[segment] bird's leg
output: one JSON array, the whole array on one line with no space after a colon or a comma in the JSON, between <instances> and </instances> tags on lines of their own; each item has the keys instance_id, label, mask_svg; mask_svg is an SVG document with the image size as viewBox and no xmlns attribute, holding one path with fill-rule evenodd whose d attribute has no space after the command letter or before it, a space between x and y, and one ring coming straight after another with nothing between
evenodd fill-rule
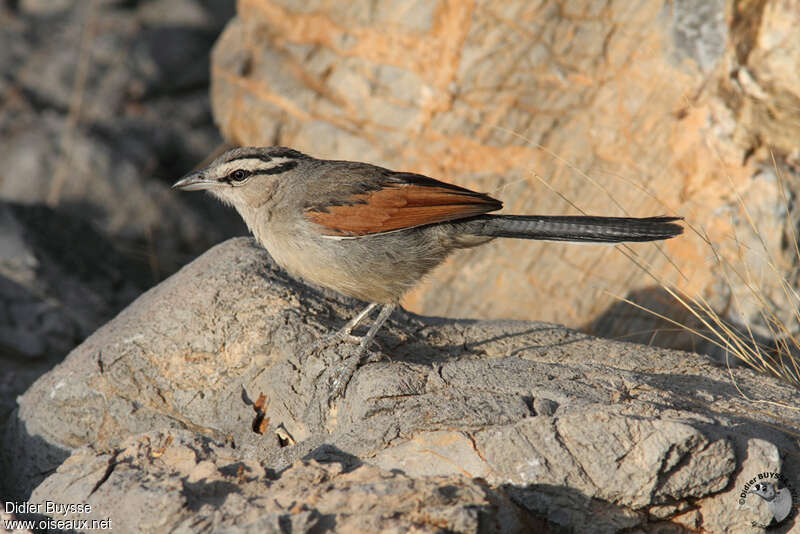
<instances>
[{"instance_id":1,"label":"bird's leg","mask_svg":"<svg viewBox=\"0 0 800 534\"><path fill-rule=\"evenodd\" d=\"M376 303L370 303L367 307L349 321L337 334L338 334L345 338L355 342L360 342L361 338L351 335L353 330L379 305Z\"/></svg>"},{"instance_id":2,"label":"bird's leg","mask_svg":"<svg viewBox=\"0 0 800 534\"><path fill-rule=\"evenodd\" d=\"M396 307L395 303L383 304L380 312L365 336L361 337L360 340L358 350L360 354L367 350L374 339L377 333Z\"/></svg>"},{"instance_id":3,"label":"bird's leg","mask_svg":"<svg viewBox=\"0 0 800 534\"><path fill-rule=\"evenodd\" d=\"M348 322L338 331L332 334L326 336L312 344L309 348L304 351L306 356L322 348L331 346L342 340L345 340L354 343L360 343L362 338L357 336L353 336L352 331L379 305L376 303L371 303Z\"/></svg>"},{"instance_id":4,"label":"bird's leg","mask_svg":"<svg viewBox=\"0 0 800 534\"><path fill-rule=\"evenodd\" d=\"M368 331L360 340L356 353L347 358L340 369L334 374L330 382L331 390L329 401L338 397L344 393L350 380L361 361L364 354L368 349L375 337L377 333L396 307L395 303L383 304L380 312ZM370 306L376 306L375 303Z\"/></svg>"}]
</instances>

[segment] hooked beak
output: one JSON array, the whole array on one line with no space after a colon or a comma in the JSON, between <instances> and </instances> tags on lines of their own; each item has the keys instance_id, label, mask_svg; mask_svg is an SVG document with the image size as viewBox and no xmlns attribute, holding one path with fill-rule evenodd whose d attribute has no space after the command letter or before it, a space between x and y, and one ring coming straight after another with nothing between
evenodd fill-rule
<instances>
[{"instance_id":1,"label":"hooked beak","mask_svg":"<svg viewBox=\"0 0 800 534\"><path fill-rule=\"evenodd\" d=\"M219 184L216 180L206 178L201 170L188 174L172 185L172 188L184 191L190 191L207 190Z\"/></svg>"}]
</instances>

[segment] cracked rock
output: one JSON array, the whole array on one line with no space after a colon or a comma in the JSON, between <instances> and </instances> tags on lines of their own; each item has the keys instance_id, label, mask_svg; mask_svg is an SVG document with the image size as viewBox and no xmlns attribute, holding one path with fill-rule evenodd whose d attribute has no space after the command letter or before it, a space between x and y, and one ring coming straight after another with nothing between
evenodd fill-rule
<instances>
[{"instance_id":1,"label":"cracked rock","mask_svg":"<svg viewBox=\"0 0 800 534\"><path fill-rule=\"evenodd\" d=\"M738 491L761 458L791 479L799 472L789 426L800 426L797 413L779 405L791 405L797 394L791 387L744 369L726 370L690 354L598 339L554 325L532 322L443 320L396 312L377 338L383 360L359 367L344 397L329 407L324 388L341 345L303 358L303 350L311 341L342 326L361 304L289 279L251 239L238 238L219 245L141 297L72 352L65 361L30 387L4 434L0 452L6 493L22 498L37 485L36 499L64 499L65 488L81 484L80 498L95 503L103 515L128 513L126 521L138 521L144 506L115 509L116 495L130 495L165 508L142 519L177 528L190 524L185 509L205 510L196 521L213 521L211 509L219 510L224 523L238 509L249 518L264 517L259 529L288 520L252 511L239 497L251 482L271 495L274 477L311 469L322 485L342 475L372 477L376 493L387 476L421 489L431 476L460 488L481 479L481 498L504 503L491 521L542 522L572 532L613 532L671 522L719 532L739 522ZM143 454L142 433L179 433L191 442L218 445L176 445L163 454L180 474L169 474L156 464L129 460ZM453 488L453 499L434 517L464 526L465 531L479 531L483 515L469 516L462 504L478 502L477 485L464 494ZM293 521L325 524L326 512L315 505L316 483L305 483L309 493L280 502L297 502ZM755 411L726 378L730 371L741 391L754 392L778 404ZM234 459L223 465L207 455L207 447L224 447ZM397 500L400 525L416 524ZM309 461L340 464L343 473L334 473ZM183 485L203 495L195 506L192 495L174 491ZM237 461L252 480L229 475ZM345 508L356 504L341 496ZM257 527L238 523L246 532Z\"/></svg>"},{"instance_id":2,"label":"cracked rock","mask_svg":"<svg viewBox=\"0 0 800 534\"><path fill-rule=\"evenodd\" d=\"M410 525L417 532L523 532L537 525L536 521L525 524L518 506L483 484L460 477L435 477L417 478L365 464L346 470L338 462L320 463L314 460L298 460L279 474L266 472L258 462L244 458L240 451L186 431L161 431L132 436L123 441L113 455L87 446L79 449L31 495L31 502L44 506L44 502L69 503L78 499L91 506L91 513L67 513L62 519L79 521L83 519L109 520L115 532L182 532L212 531L268 533L327 531L334 527L340 532L407 532Z\"/></svg>"}]
</instances>

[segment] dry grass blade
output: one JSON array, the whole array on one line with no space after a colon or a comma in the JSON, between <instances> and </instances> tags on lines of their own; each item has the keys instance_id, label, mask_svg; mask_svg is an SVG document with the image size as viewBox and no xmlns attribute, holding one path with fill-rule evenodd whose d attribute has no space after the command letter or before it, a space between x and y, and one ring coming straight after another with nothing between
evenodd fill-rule
<instances>
[{"instance_id":1,"label":"dry grass blade","mask_svg":"<svg viewBox=\"0 0 800 534\"><path fill-rule=\"evenodd\" d=\"M679 322L648 309L627 299L615 295L615 297L643 311L682 328L719 348L725 352L726 358L731 355L755 370L781 378L800 387L800 375L797 371L799 363L791 350L781 350L781 347L797 346L798 340L789 335L780 336L781 333L789 334L786 328L776 315L765 307L761 310L766 323L772 326L771 331L776 342L777 360L769 355L770 348L759 342L749 325L745 325L745 331L740 331L724 320L704 298L681 295L665 281L655 276L649 265L628 249L622 252L640 268L649 274L657 284L685 309L691 313L706 330L706 334ZM716 249L711 246L717 264L726 265L741 276L736 269L720 256ZM725 269L720 269L728 286L733 284ZM757 296L761 294L757 286L747 285ZM738 297L734 295L736 306L741 308ZM764 306L769 306L763 297L759 302Z\"/></svg>"},{"instance_id":2,"label":"dry grass blade","mask_svg":"<svg viewBox=\"0 0 800 534\"><path fill-rule=\"evenodd\" d=\"M703 332L689 325L665 316L622 297L605 292L621 301L671 324L722 350L727 362L730 356L759 372L776 376L800 388L800 340L776 313L777 305L769 300L763 285L749 268L744 258L744 252L747 248L735 233L732 237L742 268L738 268L721 254L718 247L706 232L687 220L684 225L706 244L713 257L713 262L727 287L734 288L736 281L747 290L758 306L758 315L770 334L770 345L759 340L749 321L744 321L742 327L736 327L722 317L703 296L690 296L681 294L668 283L654 275L654 271L634 249L626 245L615 247L646 273L702 326ZM756 235L771 276L778 280L787 301L800 304L800 296L792 284L784 277L770 253L769 247L758 230L752 215L728 175L729 182L746 221ZM607 188L558 154L516 132L500 127L494 127L525 141L531 146L538 148L569 168L605 194L624 214L629 215ZM583 209L534 171L533 176L548 189L577 211L585 215ZM617 174L612 175L641 191L671 212L675 212L651 191L635 181ZM690 280L662 247L655 244L660 253L685 283ZM772 154L774 168L778 174L781 197L785 206L790 205L778 164ZM789 225L794 249L798 263L800 263L800 245L794 225ZM734 309L744 310L740 296L733 292ZM792 314L796 322L800 323L800 306L793 306ZM723 160L718 152L717 158Z\"/></svg>"}]
</instances>

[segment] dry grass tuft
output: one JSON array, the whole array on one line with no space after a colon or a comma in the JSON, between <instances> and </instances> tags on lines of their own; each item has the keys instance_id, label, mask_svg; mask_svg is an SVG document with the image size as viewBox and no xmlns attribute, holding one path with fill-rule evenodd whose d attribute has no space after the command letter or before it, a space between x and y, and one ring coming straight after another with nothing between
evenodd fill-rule
<instances>
[{"instance_id":1,"label":"dry grass tuft","mask_svg":"<svg viewBox=\"0 0 800 534\"><path fill-rule=\"evenodd\" d=\"M751 253L734 234L733 238L737 248L737 261L731 261L720 253L720 247L703 231L687 222L687 227L704 241L712 255L715 271L721 274L727 287L746 287L751 303L756 303L762 331L768 334L754 332L752 323L738 326L720 315L705 298L699 295L686 295L655 274L646 261L629 246L618 247L628 258L652 277L656 283L696 320L698 328L658 313L626 298L615 295L621 301L686 331L720 349L725 356L726 364L741 363L759 372L777 377L800 388L800 336L787 324L786 317L775 300L767 297L767 282L779 281L785 300L793 306L789 317L800 324L800 296L794 286L779 269L743 198L737 194L737 201L750 229L758 238L764 263L769 266L771 279L767 280L753 272L745 258L746 252ZM783 203L787 214L790 207L783 176L773 154L772 161L778 180ZM788 240L793 248L795 262L800 265L800 248L795 226L789 223ZM744 306L736 292L732 292L732 309L726 310L729 316L744 315ZM672 263L681 276L685 278L678 266Z\"/></svg>"},{"instance_id":2,"label":"dry grass tuft","mask_svg":"<svg viewBox=\"0 0 800 534\"><path fill-rule=\"evenodd\" d=\"M686 312L682 318L669 317L623 296L611 294L616 299L674 326L676 331L684 331L721 352L728 367L731 380L736 385L731 365L743 364L759 372L777 377L800 388L800 336L787 324L786 315L781 313L775 300L767 297L766 283L779 280L786 302L793 303L791 318L800 325L800 297L794 285L786 278L778 267L743 198L736 192L738 203L751 231L757 236L765 264L769 266L771 279L767 280L753 272L746 258L746 252L752 254L735 234L732 238L737 248L736 261L731 261L719 252L721 247L711 239L704 230L685 220L686 227L706 244L712 259L712 267L723 276L722 282L729 288L745 286L752 301L756 303L761 325L761 333L754 332L750 321L741 326L735 325L720 314L702 295L687 295L658 275L645 258L628 245L617 245L618 250L650 276L655 282L677 305L674 309L680 309ZM607 188L557 154L517 133L501 129L546 152L608 196L613 204L627 214ZM675 212L644 185L623 176L614 175L665 207L667 214ZM785 181L775 157L771 154L773 167L777 176L785 212L790 214L790 201L785 188ZM795 264L800 265L800 246L795 226L790 223L788 240L793 248ZM726 310L726 316L744 316L744 306L736 292L732 291L732 307ZM584 213L582 209L533 171L533 177L579 212ZM662 257L668 262L683 281L688 282L687 277L676 262L667 254L659 243L654 243ZM689 324L685 317L691 317L696 324ZM731 179L731 192L736 190ZM739 390L743 397L750 398Z\"/></svg>"}]
</instances>

